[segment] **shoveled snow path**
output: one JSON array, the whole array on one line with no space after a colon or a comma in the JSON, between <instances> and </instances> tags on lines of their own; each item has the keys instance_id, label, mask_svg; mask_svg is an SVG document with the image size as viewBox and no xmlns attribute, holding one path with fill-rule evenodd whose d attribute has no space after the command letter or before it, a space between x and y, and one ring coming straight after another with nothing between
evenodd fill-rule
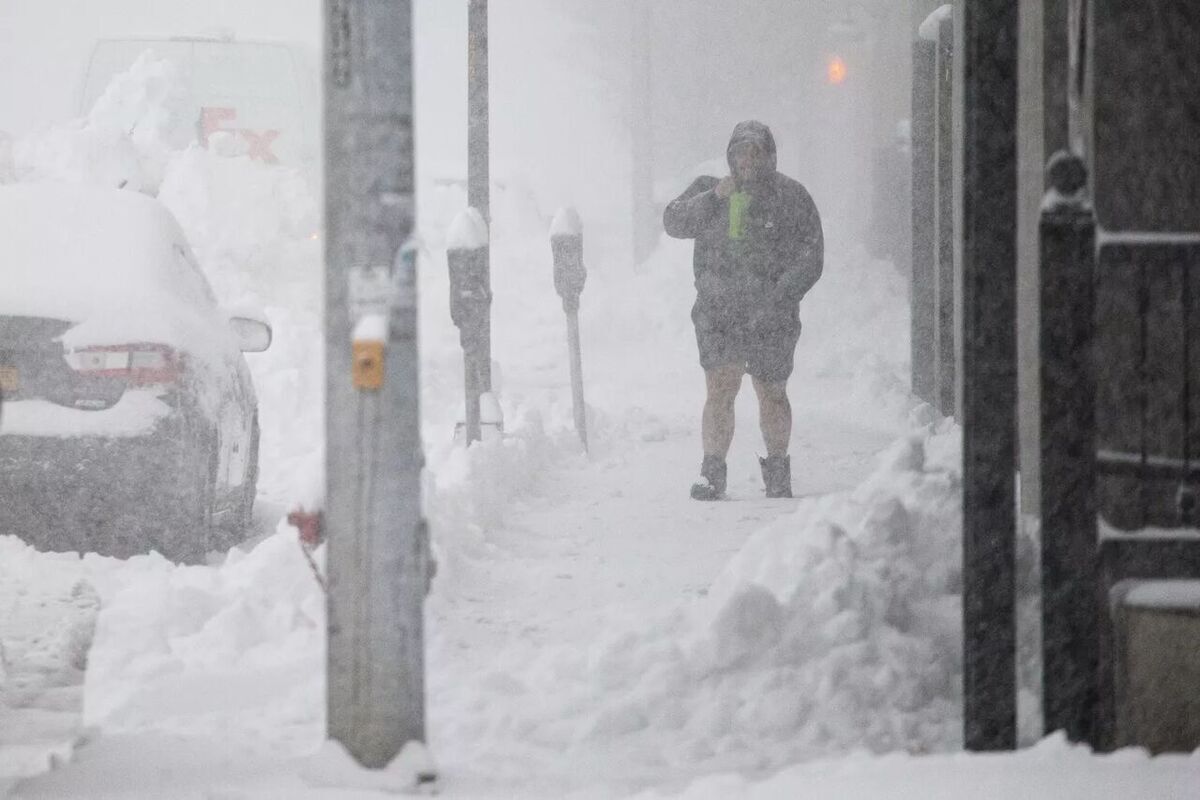
<instances>
[{"instance_id":1,"label":"shoveled snow path","mask_svg":"<svg viewBox=\"0 0 1200 800\"><path fill-rule=\"evenodd\" d=\"M729 459L729 499L711 503L692 501L687 492L697 475L701 452L698 432L668 431L662 441L649 442L587 462L581 460L548 477L540 497L514 508L508 525L488 533L489 541L508 557L479 576L485 584L475 586L470 600L488 608L487 613L445 622L473 629L465 638L474 648L490 640L489 631L502 638L520 634L540 643L566 643L574 636L586 634L601 615L612 611L649 612L702 593L751 533L796 508L796 500L766 500L756 458L762 448L748 384L739 404L739 429ZM869 473L874 456L891 441L895 433L806 409L804 396L798 399L792 440L793 488L797 499L854 487Z\"/></svg>"},{"instance_id":2,"label":"shoveled snow path","mask_svg":"<svg viewBox=\"0 0 1200 800\"><path fill-rule=\"evenodd\" d=\"M750 535L779 517L794 512L799 499L854 487L871 471L876 455L896 436L892 430L865 423L857 425L831 409L827 398L844 389L835 379L807 383L794 397L795 419L792 442L794 500L765 500L756 456L762 448L753 393L747 380L738 404L738 430L730 456L729 500L710 503L696 502L687 495L702 453L698 425L665 430L660 440L623 443L622 450L571 462L545 480L537 497L514 507L505 526L486 532L492 556L469 576L470 591L451 598L435 598L429 629L437 644L429 656L430 732L447 793L496 791L505 782L505 756L482 742L462 741L462 730L442 728L440 698L456 701L465 685L488 679L489 671L513 652L536 653L546 648L586 649L597 635L621 619L634 626L705 594L710 584ZM553 745L538 765L536 754L526 750L525 779L508 788L525 796L554 796L607 782L612 790L624 782L620 775L596 776L591 765L562 763L563 754ZM457 709L445 712L457 723L463 714ZM543 685L542 691L554 693L555 685Z\"/></svg>"}]
</instances>

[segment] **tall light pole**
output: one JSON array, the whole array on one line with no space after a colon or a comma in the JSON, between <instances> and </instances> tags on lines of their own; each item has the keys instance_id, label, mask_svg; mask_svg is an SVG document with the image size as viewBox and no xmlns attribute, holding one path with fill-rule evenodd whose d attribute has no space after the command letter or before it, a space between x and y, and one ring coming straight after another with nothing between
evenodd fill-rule
<instances>
[{"instance_id":1,"label":"tall light pole","mask_svg":"<svg viewBox=\"0 0 1200 800\"><path fill-rule=\"evenodd\" d=\"M423 464L418 413L419 385L416 318L416 279L413 253L404 249L414 221L412 41L412 0L325 0L326 316L326 530L328 542L328 733L366 767L384 768L407 742L425 739L422 605L428 581L428 548L420 506L420 474Z\"/></svg>"}]
</instances>

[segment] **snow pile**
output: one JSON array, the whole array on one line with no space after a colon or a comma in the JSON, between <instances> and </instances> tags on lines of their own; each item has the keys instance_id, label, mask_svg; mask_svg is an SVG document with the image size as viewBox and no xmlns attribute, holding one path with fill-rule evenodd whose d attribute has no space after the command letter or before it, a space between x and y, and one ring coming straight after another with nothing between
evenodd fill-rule
<instances>
[{"instance_id":1,"label":"snow pile","mask_svg":"<svg viewBox=\"0 0 1200 800\"><path fill-rule=\"evenodd\" d=\"M177 567L154 555L132 559L123 571L122 585L111 589L99 618L85 681L84 721L108 732L147 729L227 736L233 731L277 742L299 739L310 749L315 743L310 736L321 724L323 704L324 598L292 532L283 529L246 554L234 549L221 567Z\"/></svg>"},{"instance_id":2,"label":"snow pile","mask_svg":"<svg viewBox=\"0 0 1200 800\"><path fill-rule=\"evenodd\" d=\"M944 749L958 744L958 618L937 615L938 608L952 606L960 589L959 557L961 523L958 434L951 426L934 435L915 435L901 440L882 456L877 472L850 494L825 497L752 537L713 586L702 616L709 628L692 662L717 690L716 706L730 708L739 733L782 741L782 759L865 747L875 752ZM715 750L720 751L729 732L715 727Z\"/></svg>"},{"instance_id":3,"label":"snow pile","mask_svg":"<svg viewBox=\"0 0 1200 800\"><path fill-rule=\"evenodd\" d=\"M194 108L179 70L174 64L148 51L138 58L128 71L117 76L86 119L55 126L18 140L14 148L15 173L18 180L92 183L116 188L121 187L153 193L157 190L168 162L173 154L195 139Z\"/></svg>"},{"instance_id":4,"label":"snow pile","mask_svg":"<svg viewBox=\"0 0 1200 800\"><path fill-rule=\"evenodd\" d=\"M958 612L960 511L959 436L953 426L906 436L885 453L875 473L855 490L801 503L800 509L752 537L713 584L705 600L653 621L623 619L594 634L590 648L564 647L552 650L511 647L476 686L438 690L433 703L452 707L443 713L451 741L473 741L481 757L502 774L511 747L545 749L604 769L605 759L619 758L630 774L661 774L661 769L717 768L760 769L827 754L863 749L875 752L948 750L959 745L960 641Z\"/></svg>"},{"instance_id":5,"label":"snow pile","mask_svg":"<svg viewBox=\"0 0 1200 800\"><path fill-rule=\"evenodd\" d=\"M322 277L318 198L306 175L298 170L254 160L246 155L223 155L216 143L222 136L214 136L213 146L208 149L193 145L176 153L166 167L158 197L179 220L221 299L230 304L254 300L274 305L301 305L306 309L318 310Z\"/></svg>"},{"instance_id":6,"label":"snow pile","mask_svg":"<svg viewBox=\"0 0 1200 800\"><path fill-rule=\"evenodd\" d=\"M100 599L86 573L97 561L84 566L75 556L39 553L14 537L0 536L0 798L8 781L42 772L69 758L78 740L80 688Z\"/></svg>"},{"instance_id":7,"label":"snow pile","mask_svg":"<svg viewBox=\"0 0 1200 800\"><path fill-rule=\"evenodd\" d=\"M1093 755L1086 747L1071 745L1060 734L1046 739L1035 747L1014 753L937 755L918 758L897 755L879 759L852 758L793 766L763 780L728 774L704 777L680 792L647 791L636 795L635 800L770 800L781 798L804 798L838 800L845 798L889 798L893 800L958 800L967 797L977 800L1060 800L1064 798L1086 798L1090 800L1118 800L1133 797L1179 800L1195 797L1200 775L1200 757L1169 754L1152 758L1144 751L1131 749L1105 755Z\"/></svg>"},{"instance_id":8,"label":"snow pile","mask_svg":"<svg viewBox=\"0 0 1200 800\"><path fill-rule=\"evenodd\" d=\"M303 766L301 773L304 782L310 786L327 789L374 791L390 794L416 794L419 785L436 779L436 768L428 751L420 742L408 741L396 756L383 769L368 769L361 766L339 741L326 741L319 752Z\"/></svg>"},{"instance_id":9,"label":"snow pile","mask_svg":"<svg viewBox=\"0 0 1200 800\"><path fill-rule=\"evenodd\" d=\"M509 421L504 439L480 442L467 449L449 440L431 449L430 462L436 466L427 476L431 486L424 503L435 533L436 554L439 562L438 591L446 591L446 583L456 571L454 565L488 558L491 554L486 535L488 530L501 526L514 499L534 493L544 470L570 452L578 450L578 442L561 429L555 436L548 434L540 414L534 409L520 408L507 416Z\"/></svg>"}]
</instances>

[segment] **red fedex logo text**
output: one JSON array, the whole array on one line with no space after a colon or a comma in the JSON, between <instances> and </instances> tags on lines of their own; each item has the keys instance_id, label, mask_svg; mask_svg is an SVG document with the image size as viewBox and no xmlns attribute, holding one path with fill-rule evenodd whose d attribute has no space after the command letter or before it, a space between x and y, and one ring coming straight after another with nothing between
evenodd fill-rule
<instances>
[{"instance_id":1,"label":"red fedex logo text","mask_svg":"<svg viewBox=\"0 0 1200 800\"><path fill-rule=\"evenodd\" d=\"M201 144L208 146L209 137L216 132L236 133L248 143L248 156L272 164L278 164L278 159L271 149L271 145L280 135L280 130L257 131L245 128L224 127L223 123L236 121L237 110L229 107L202 107L200 116Z\"/></svg>"}]
</instances>

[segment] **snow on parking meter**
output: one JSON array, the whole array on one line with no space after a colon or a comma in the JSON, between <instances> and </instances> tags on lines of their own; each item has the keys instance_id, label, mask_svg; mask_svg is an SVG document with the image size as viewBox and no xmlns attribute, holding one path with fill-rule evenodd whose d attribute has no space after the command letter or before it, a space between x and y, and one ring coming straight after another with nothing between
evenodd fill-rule
<instances>
[{"instance_id":1,"label":"snow on parking meter","mask_svg":"<svg viewBox=\"0 0 1200 800\"><path fill-rule=\"evenodd\" d=\"M582 257L582 225L578 213L572 208L563 208L558 211L553 219L551 227L551 243L554 266L554 280L556 291L563 300L564 310L569 312L578 309L579 301L586 279L586 271Z\"/></svg>"}]
</instances>

